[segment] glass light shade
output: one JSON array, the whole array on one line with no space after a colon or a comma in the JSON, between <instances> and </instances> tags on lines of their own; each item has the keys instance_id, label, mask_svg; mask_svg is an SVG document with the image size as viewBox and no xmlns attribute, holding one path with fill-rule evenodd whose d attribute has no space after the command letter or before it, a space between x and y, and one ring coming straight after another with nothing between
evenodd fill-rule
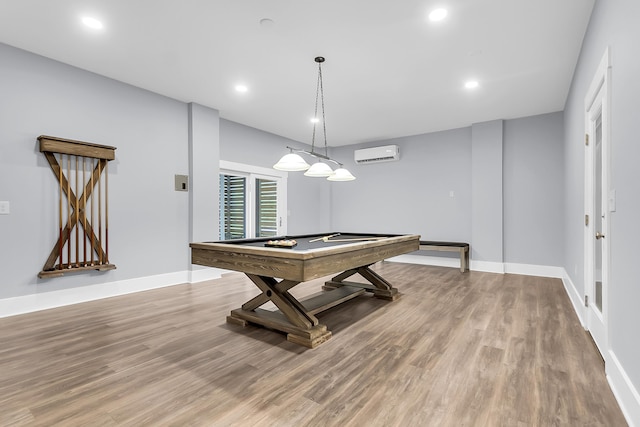
<instances>
[{"instance_id":1,"label":"glass light shade","mask_svg":"<svg viewBox=\"0 0 640 427\"><path fill-rule=\"evenodd\" d=\"M334 173L330 166L325 163L318 161L309 168L304 174L305 176L314 177L328 177Z\"/></svg>"},{"instance_id":2,"label":"glass light shade","mask_svg":"<svg viewBox=\"0 0 640 427\"><path fill-rule=\"evenodd\" d=\"M310 165L300 156L294 153L290 153L283 156L273 167L273 168L277 170L288 171L301 171L309 169Z\"/></svg>"},{"instance_id":3,"label":"glass light shade","mask_svg":"<svg viewBox=\"0 0 640 427\"><path fill-rule=\"evenodd\" d=\"M337 168L332 175L327 178L330 181L351 181L356 179L347 169L343 168Z\"/></svg>"}]
</instances>

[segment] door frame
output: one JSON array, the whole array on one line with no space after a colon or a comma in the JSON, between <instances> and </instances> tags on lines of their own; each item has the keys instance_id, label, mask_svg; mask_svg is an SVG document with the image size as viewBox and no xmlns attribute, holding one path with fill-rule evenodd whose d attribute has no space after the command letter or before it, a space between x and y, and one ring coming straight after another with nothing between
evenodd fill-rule
<instances>
[{"instance_id":1,"label":"door frame","mask_svg":"<svg viewBox=\"0 0 640 427\"><path fill-rule=\"evenodd\" d=\"M609 48L607 48L601 60L585 98L585 134L584 179L585 187L584 268L585 329L589 331L606 364L608 360L609 339L608 302L609 274L611 238L610 233L610 214L611 210L609 205L610 187L610 141L611 119L610 113L611 75L611 65ZM605 237L601 240L602 246L602 310L597 309L594 289L595 273L595 231L601 231ZM596 120L601 116L602 136L602 179L601 200L597 201L594 196L595 172L594 168L596 141ZM602 221L602 230L595 230L595 207L600 202L603 216Z\"/></svg>"}]
</instances>

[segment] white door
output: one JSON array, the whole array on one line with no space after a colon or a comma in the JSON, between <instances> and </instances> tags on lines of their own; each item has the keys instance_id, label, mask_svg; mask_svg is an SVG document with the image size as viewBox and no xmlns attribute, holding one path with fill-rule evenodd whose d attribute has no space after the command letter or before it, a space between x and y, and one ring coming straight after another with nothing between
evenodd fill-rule
<instances>
[{"instance_id":1,"label":"white door","mask_svg":"<svg viewBox=\"0 0 640 427\"><path fill-rule=\"evenodd\" d=\"M607 50L585 99L585 124L586 128L585 147L585 299L587 309L586 325L606 363L607 360L608 338L608 312L609 258L610 238L609 234L610 214L615 208L615 200L611 197L614 193L609 190L609 149L610 145L609 94L610 73L609 56Z\"/></svg>"}]
</instances>

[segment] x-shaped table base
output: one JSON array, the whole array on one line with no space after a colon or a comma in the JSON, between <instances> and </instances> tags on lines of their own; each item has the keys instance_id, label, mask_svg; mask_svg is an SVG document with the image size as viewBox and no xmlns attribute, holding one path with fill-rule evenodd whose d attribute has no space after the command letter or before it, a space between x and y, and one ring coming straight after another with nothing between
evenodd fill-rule
<instances>
[{"instance_id":1,"label":"x-shaped table base","mask_svg":"<svg viewBox=\"0 0 640 427\"><path fill-rule=\"evenodd\" d=\"M344 272L327 281L323 287L327 291L306 299L298 300L288 291L301 282L289 280L283 280L279 281L275 278L250 274L246 274L256 286L261 290L261 294L244 303L240 309L232 310L227 318L227 322L245 326L250 323L259 325L286 333L289 341L311 348L315 348L330 338L332 334L325 325L320 323L315 315L321 312L368 292L373 293L376 297L389 300L395 300L398 296L398 291L389 284L386 280L366 266L361 266ZM343 281L357 273L365 278L370 284ZM259 308L270 300L280 310L274 311Z\"/></svg>"}]
</instances>

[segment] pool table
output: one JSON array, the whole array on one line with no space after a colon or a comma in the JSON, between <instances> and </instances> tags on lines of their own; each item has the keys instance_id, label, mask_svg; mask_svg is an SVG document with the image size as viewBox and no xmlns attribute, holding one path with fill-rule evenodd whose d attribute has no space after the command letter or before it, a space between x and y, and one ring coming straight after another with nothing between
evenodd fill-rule
<instances>
[{"instance_id":1,"label":"pool table","mask_svg":"<svg viewBox=\"0 0 640 427\"><path fill-rule=\"evenodd\" d=\"M190 243L192 263L236 271L244 272L260 290L260 294L243 304L241 308L233 310L227 318L227 322L245 326L250 323L285 332L289 341L311 348L316 347L331 338L331 331L316 318L316 314L368 292L379 298L395 301L399 291L369 267L379 261L419 249L420 235L400 235L327 232L329 233L250 239L240 239L214 242ZM290 289L302 282L333 274L340 273L324 284L324 292L304 300L298 300L289 293ZM344 281L355 274L359 274L370 283L366 284ZM277 244L284 240L295 241L296 245L292 247L272 247L267 245ZM259 307L271 300L279 310L275 311L266 310Z\"/></svg>"}]
</instances>

